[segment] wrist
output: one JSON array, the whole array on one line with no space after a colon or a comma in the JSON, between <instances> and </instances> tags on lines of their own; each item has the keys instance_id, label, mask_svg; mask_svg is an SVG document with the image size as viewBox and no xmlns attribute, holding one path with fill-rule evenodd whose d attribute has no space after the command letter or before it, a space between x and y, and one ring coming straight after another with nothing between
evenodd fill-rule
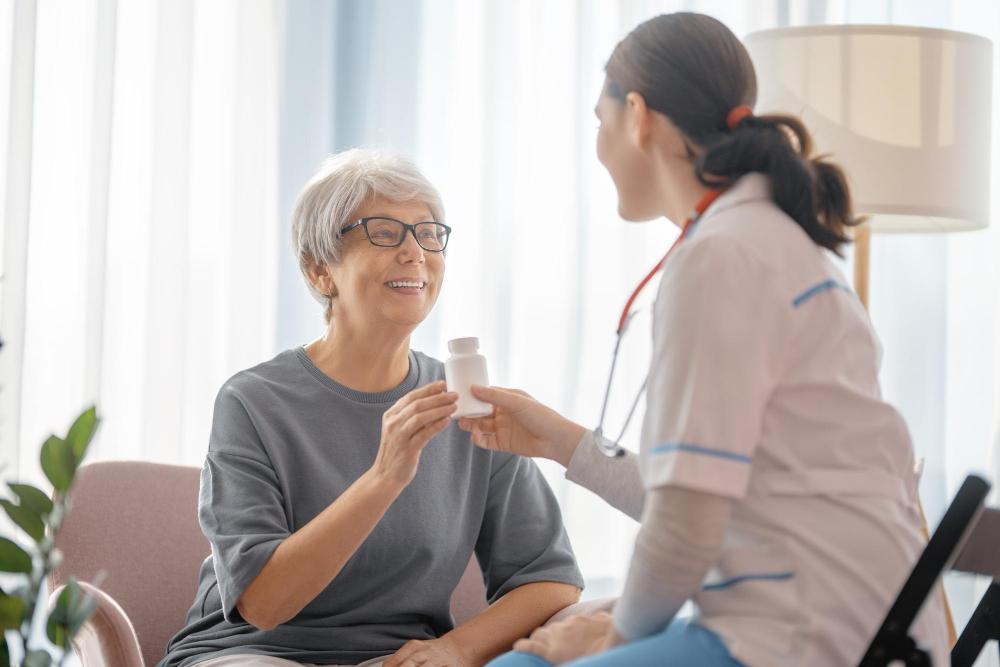
<instances>
[{"instance_id":1,"label":"wrist","mask_svg":"<svg viewBox=\"0 0 1000 667\"><path fill-rule=\"evenodd\" d=\"M571 461L576 450L587 430L586 428L572 421L565 419L558 432L558 436L553 441L549 458L561 464L564 468L568 468Z\"/></svg>"},{"instance_id":2,"label":"wrist","mask_svg":"<svg viewBox=\"0 0 1000 667\"><path fill-rule=\"evenodd\" d=\"M358 484L371 493L377 496L383 497L391 502L400 495L407 485L400 480L395 476L379 468L376 463L358 479Z\"/></svg>"},{"instance_id":3,"label":"wrist","mask_svg":"<svg viewBox=\"0 0 1000 667\"><path fill-rule=\"evenodd\" d=\"M464 645L460 638L456 636L457 628L441 636L438 641L443 643L446 647L446 651L456 657L460 665L480 665L485 663L490 656L486 655L480 655L469 646Z\"/></svg>"}]
</instances>

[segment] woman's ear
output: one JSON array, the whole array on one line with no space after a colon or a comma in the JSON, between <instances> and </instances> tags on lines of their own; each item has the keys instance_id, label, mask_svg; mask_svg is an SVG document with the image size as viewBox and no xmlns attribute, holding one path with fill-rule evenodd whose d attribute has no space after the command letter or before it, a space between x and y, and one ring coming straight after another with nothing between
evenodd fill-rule
<instances>
[{"instance_id":1,"label":"woman's ear","mask_svg":"<svg viewBox=\"0 0 1000 667\"><path fill-rule=\"evenodd\" d=\"M626 98L626 132L633 145L640 150L648 151L653 143L658 150L666 150L667 155L688 161L696 157L700 149L690 141L668 116L656 112L648 107L643 96L631 91Z\"/></svg>"},{"instance_id":2,"label":"woman's ear","mask_svg":"<svg viewBox=\"0 0 1000 667\"><path fill-rule=\"evenodd\" d=\"M653 116L644 99L639 93L632 91L627 94L625 102L625 117L627 135L636 148L644 149L648 143L652 128Z\"/></svg>"},{"instance_id":3,"label":"woman's ear","mask_svg":"<svg viewBox=\"0 0 1000 667\"><path fill-rule=\"evenodd\" d=\"M317 291L330 299L337 297L337 290L328 265L310 259L307 270L308 277L310 282Z\"/></svg>"}]
</instances>

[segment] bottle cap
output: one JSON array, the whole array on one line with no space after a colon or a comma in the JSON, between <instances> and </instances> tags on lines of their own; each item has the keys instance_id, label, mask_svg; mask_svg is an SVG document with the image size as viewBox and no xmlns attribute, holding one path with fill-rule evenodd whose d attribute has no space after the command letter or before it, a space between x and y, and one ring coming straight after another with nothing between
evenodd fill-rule
<instances>
[{"instance_id":1,"label":"bottle cap","mask_svg":"<svg viewBox=\"0 0 1000 667\"><path fill-rule=\"evenodd\" d=\"M448 343L449 352L456 354L462 354L477 353L479 346L479 342L477 337L465 337L450 340Z\"/></svg>"}]
</instances>

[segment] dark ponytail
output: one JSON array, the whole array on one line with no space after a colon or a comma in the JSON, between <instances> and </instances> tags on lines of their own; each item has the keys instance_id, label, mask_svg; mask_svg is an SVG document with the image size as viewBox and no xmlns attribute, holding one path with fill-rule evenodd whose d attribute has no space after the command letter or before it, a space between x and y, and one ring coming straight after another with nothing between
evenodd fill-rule
<instances>
[{"instance_id":1,"label":"dark ponytail","mask_svg":"<svg viewBox=\"0 0 1000 667\"><path fill-rule=\"evenodd\" d=\"M862 221L854 217L846 178L839 166L813 154L812 137L800 119L789 115L744 116L731 128L726 124L730 111L743 104L752 107L756 99L756 78L750 57L742 43L721 22L704 15L683 12L659 16L642 23L617 45L607 65L607 94L623 99L630 90L641 94L649 107L666 115L686 135L698 179L708 187L722 187L748 173L757 171L770 177L773 201L799 224L815 243L840 255L842 245L851 241L846 230Z\"/></svg>"}]
</instances>

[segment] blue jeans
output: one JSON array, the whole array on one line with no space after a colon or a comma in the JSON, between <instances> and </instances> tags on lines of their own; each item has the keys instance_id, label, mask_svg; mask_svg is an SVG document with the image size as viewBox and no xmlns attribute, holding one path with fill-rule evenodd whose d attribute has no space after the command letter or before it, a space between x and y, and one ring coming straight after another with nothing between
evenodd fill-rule
<instances>
[{"instance_id":1,"label":"blue jeans","mask_svg":"<svg viewBox=\"0 0 1000 667\"><path fill-rule=\"evenodd\" d=\"M711 667L745 667L730 655L723 642L715 633L700 625L682 619L673 621L665 630L658 633L599 654L588 656L566 663L566 667L684 667L688 666ZM533 654L513 652L501 656L489 663L486 667L552 667L547 661Z\"/></svg>"}]
</instances>

